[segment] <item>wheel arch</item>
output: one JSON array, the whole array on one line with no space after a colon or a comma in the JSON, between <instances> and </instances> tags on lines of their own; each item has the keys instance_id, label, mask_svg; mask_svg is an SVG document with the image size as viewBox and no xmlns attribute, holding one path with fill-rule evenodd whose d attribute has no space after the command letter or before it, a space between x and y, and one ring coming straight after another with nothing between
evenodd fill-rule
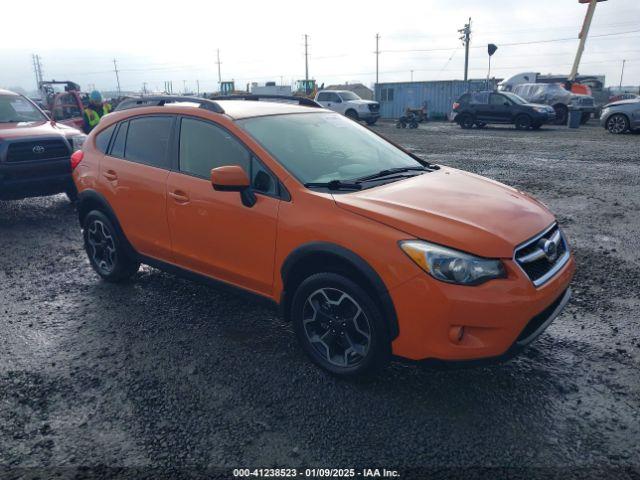
<instances>
[{"instance_id":1,"label":"wheel arch","mask_svg":"<svg viewBox=\"0 0 640 480\"><path fill-rule=\"evenodd\" d=\"M380 307L385 319L390 339L394 339L400 334L394 305L385 284L376 271L361 257L352 251L339 245L326 242L312 242L300 246L290 253L283 263L280 272L283 284L283 290L280 301L280 308L282 316L288 321L290 320L289 313L292 299L296 289L304 279L312 274L322 272L330 272L342 274L350 278L361 286L372 295L372 300Z\"/></svg>"},{"instance_id":2,"label":"wheel arch","mask_svg":"<svg viewBox=\"0 0 640 480\"><path fill-rule=\"evenodd\" d=\"M105 197L100 193L94 190L84 190L78 194L77 206L79 223L82 229L84 226L84 220L89 213L93 210L98 210L107 216L114 226L117 233L123 241L124 247L127 253L133 258L139 258L139 254L135 250L129 241L124 232L113 209Z\"/></svg>"}]
</instances>

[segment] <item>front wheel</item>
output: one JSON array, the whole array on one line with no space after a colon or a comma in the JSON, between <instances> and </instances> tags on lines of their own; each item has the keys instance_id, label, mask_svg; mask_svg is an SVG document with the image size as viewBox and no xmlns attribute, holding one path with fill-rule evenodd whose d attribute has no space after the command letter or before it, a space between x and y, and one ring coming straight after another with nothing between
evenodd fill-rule
<instances>
[{"instance_id":1,"label":"front wheel","mask_svg":"<svg viewBox=\"0 0 640 480\"><path fill-rule=\"evenodd\" d=\"M368 119L370 120L366 120L367 125L371 126L375 124L377 120L378 119Z\"/></svg>"},{"instance_id":2,"label":"front wheel","mask_svg":"<svg viewBox=\"0 0 640 480\"><path fill-rule=\"evenodd\" d=\"M138 271L140 263L129 257L124 247L123 242L112 223L106 215L99 211L93 210L87 214L83 223L83 232L85 248L91 265L96 272L105 280L111 282L120 282L129 278Z\"/></svg>"},{"instance_id":3,"label":"front wheel","mask_svg":"<svg viewBox=\"0 0 640 480\"><path fill-rule=\"evenodd\" d=\"M345 276L333 273L319 273L310 276L296 289L291 308L291 316L298 341L312 361L322 368L334 374L344 377L355 377L376 371L386 364L390 356L390 343L380 309L366 291Z\"/></svg>"},{"instance_id":4,"label":"front wheel","mask_svg":"<svg viewBox=\"0 0 640 480\"><path fill-rule=\"evenodd\" d=\"M358 121L358 115L356 111L350 109L345 112L345 116L355 121Z\"/></svg>"},{"instance_id":5,"label":"front wheel","mask_svg":"<svg viewBox=\"0 0 640 480\"><path fill-rule=\"evenodd\" d=\"M555 124L558 125L566 125L568 120L568 109L565 105L561 104L553 106L556 115Z\"/></svg>"},{"instance_id":6,"label":"front wheel","mask_svg":"<svg viewBox=\"0 0 640 480\"><path fill-rule=\"evenodd\" d=\"M621 134L626 132L629 128L629 122L626 116L622 114L615 114L608 118L606 123L606 127L609 132L613 134Z\"/></svg>"},{"instance_id":7,"label":"front wheel","mask_svg":"<svg viewBox=\"0 0 640 480\"><path fill-rule=\"evenodd\" d=\"M530 119L532 118L527 115L519 115L515 120L515 128L519 130L525 130L529 129L532 125L532 120Z\"/></svg>"}]
</instances>

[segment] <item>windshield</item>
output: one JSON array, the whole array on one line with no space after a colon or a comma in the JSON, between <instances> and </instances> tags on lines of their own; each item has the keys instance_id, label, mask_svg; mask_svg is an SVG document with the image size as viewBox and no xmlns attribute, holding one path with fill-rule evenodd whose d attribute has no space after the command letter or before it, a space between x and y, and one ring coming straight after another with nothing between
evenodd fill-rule
<instances>
[{"instance_id":1,"label":"windshield","mask_svg":"<svg viewBox=\"0 0 640 480\"><path fill-rule=\"evenodd\" d=\"M13 123L37 121L42 121L47 119L29 100L21 96L13 95L0 95L0 123Z\"/></svg>"},{"instance_id":2,"label":"windshield","mask_svg":"<svg viewBox=\"0 0 640 480\"><path fill-rule=\"evenodd\" d=\"M501 92L501 94L505 96L515 103L518 104L526 104L527 102L523 98L516 94L508 92Z\"/></svg>"},{"instance_id":3,"label":"windshield","mask_svg":"<svg viewBox=\"0 0 640 480\"><path fill-rule=\"evenodd\" d=\"M348 91L344 91L339 93L339 94L344 101L358 100L362 99L356 94L352 92Z\"/></svg>"},{"instance_id":4,"label":"windshield","mask_svg":"<svg viewBox=\"0 0 640 480\"><path fill-rule=\"evenodd\" d=\"M345 181L373 174L385 169L423 166L424 165L367 129L339 114L323 112L256 117L238 121L240 125L264 147L289 171L302 183L329 182L335 180Z\"/></svg>"}]
</instances>

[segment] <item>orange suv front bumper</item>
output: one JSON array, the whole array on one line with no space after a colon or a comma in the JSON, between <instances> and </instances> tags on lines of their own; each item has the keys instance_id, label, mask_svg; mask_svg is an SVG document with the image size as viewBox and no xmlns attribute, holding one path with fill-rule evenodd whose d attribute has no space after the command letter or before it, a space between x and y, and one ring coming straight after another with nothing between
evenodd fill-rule
<instances>
[{"instance_id":1,"label":"orange suv front bumper","mask_svg":"<svg viewBox=\"0 0 640 480\"><path fill-rule=\"evenodd\" d=\"M390 291L397 315L400 335L391 343L394 355L414 360L466 361L506 357L530 343L541 334L567 303L570 296L569 285L575 271L575 262L572 256L555 276L537 289L512 259L504 261L508 275L506 279L493 280L478 286L463 286L444 283L434 279L424 272Z\"/></svg>"}]
</instances>

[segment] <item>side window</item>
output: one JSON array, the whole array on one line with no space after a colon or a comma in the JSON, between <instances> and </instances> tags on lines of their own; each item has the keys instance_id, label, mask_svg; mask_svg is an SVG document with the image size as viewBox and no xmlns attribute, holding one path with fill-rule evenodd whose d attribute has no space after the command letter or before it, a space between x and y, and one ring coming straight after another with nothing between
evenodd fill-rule
<instances>
[{"instance_id":1,"label":"side window","mask_svg":"<svg viewBox=\"0 0 640 480\"><path fill-rule=\"evenodd\" d=\"M120 124L110 150L110 155L115 157L124 158L125 145L127 133L128 126L128 122L122 122Z\"/></svg>"},{"instance_id":2,"label":"side window","mask_svg":"<svg viewBox=\"0 0 640 480\"><path fill-rule=\"evenodd\" d=\"M225 130L208 122L183 117L181 125L180 134L179 160L181 171L209 180L211 169L228 165L239 165L250 175L251 153L237 140Z\"/></svg>"},{"instance_id":3,"label":"side window","mask_svg":"<svg viewBox=\"0 0 640 480\"><path fill-rule=\"evenodd\" d=\"M496 94L491 94L490 97L490 103L491 105L500 106L506 104L504 103L509 103L508 99L502 95Z\"/></svg>"},{"instance_id":4,"label":"side window","mask_svg":"<svg viewBox=\"0 0 640 480\"><path fill-rule=\"evenodd\" d=\"M130 120L127 134L125 152L124 157L128 160L160 168L168 169L169 165L168 148L173 120L173 118L168 116L147 116L137 118Z\"/></svg>"},{"instance_id":5,"label":"side window","mask_svg":"<svg viewBox=\"0 0 640 480\"><path fill-rule=\"evenodd\" d=\"M259 161L252 157L251 162L251 184L253 189L258 192L273 195L277 195L278 191L278 187L273 175L266 170Z\"/></svg>"},{"instance_id":6,"label":"side window","mask_svg":"<svg viewBox=\"0 0 640 480\"><path fill-rule=\"evenodd\" d=\"M106 153L107 149L113 133L115 129L116 125L115 124L102 131L96 136L95 143L98 150L103 153Z\"/></svg>"},{"instance_id":7,"label":"side window","mask_svg":"<svg viewBox=\"0 0 640 480\"><path fill-rule=\"evenodd\" d=\"M471 95L469 94L464 94L459 98L458 103L463 104L468 104L470 100Z\"/></svg>"},{"instance_id":8,"label":"side window","mask_svg":"<svg viewBox=\"0 0 640 480\"><path fill-rule=\"evenodd\" d=\"M322 92L318 94L318 101L329 101L330 94L328 93L330 92Z\"/></svg>"},{"instance_id":9,"label":"side window","mask_svg":"<svg viewBox=\"0 0 640 480\"><path fill-rule=\"evenodd\" d=\"M330 93L330 96L329 101L336 102L341 102L341 98L340 97L337 93Z\"/></svg>"},{"instance_id":10,"label":"side window","mask_svg":"<svg viewBox=\"0 0 640 480\"><path fill-rule=\"evenodd\" d=\"M477 92L472 95L472 96L470 104L480 104L484 105L488 104L489 100L488 96L488 92Z\"/></svg>"}]
</instances>

